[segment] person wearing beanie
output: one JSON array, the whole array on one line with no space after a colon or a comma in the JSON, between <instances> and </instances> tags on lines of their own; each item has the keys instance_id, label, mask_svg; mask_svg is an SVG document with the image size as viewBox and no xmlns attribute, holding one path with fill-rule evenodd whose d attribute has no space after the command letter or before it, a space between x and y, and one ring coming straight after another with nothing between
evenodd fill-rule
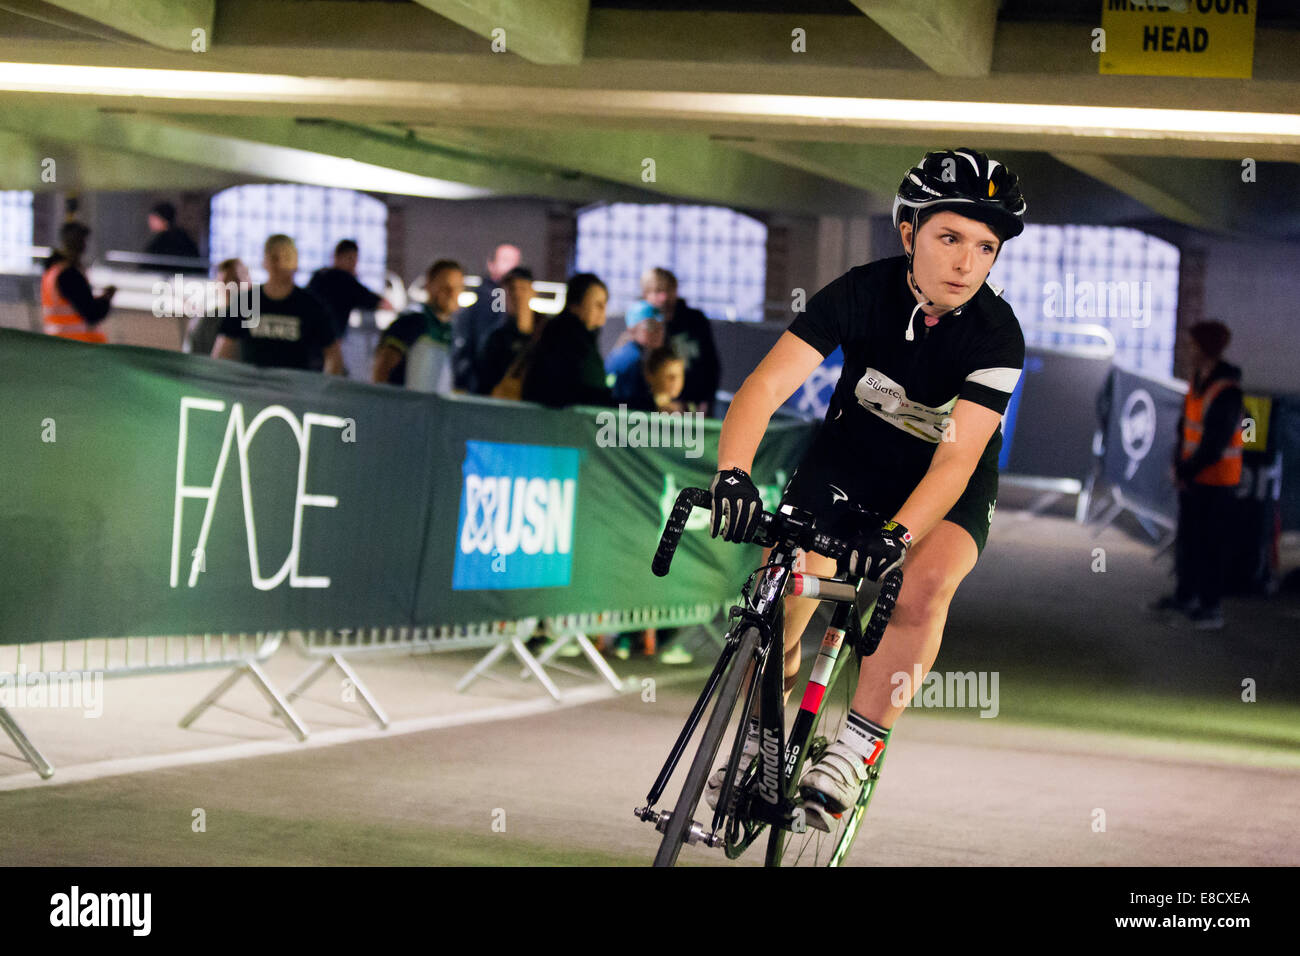
<instances>
[{"instance_id":1,"label":"person wearing beanie","mask_svg":"<svg viewBox=\"0 0 1300 956\"><path fill-rule=\"evenodd\" d=\"M1171 475L1179 493L1179 513L1175 555L1176 591L1159 599L1152 608L1186 614L1196 629L1218 630L1224 626L1221 604L1231 526L1231 504L1241 477L1243 448L1241 369L1222 359L1231 338L1230 330L1218 321L1201 321L1187 330L1192 344L1192 374L1179 423L1179 437Z\"/></svg>"}]
</instances>

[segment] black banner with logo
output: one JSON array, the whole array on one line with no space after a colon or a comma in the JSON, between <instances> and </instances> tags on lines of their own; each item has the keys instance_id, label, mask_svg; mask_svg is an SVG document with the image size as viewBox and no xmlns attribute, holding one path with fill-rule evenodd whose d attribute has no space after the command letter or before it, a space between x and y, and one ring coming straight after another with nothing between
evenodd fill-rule
<instances>
[{"instance_id":1,"label":"black banner with logo","mask_svg":"<svg viewBox=\"0 0 1300 956\"><path fill-rule=\"evenodd\" d=\"M1177 520L1177 493L1169 474L1180 439L1177 432L1184 394L1168 381L1150 378L1114 366L1109 381L1109 410L1104 437L1103 476L1108 482L1119 487L1128 500L1154 513Z\"/></svg>"}]
</instances>

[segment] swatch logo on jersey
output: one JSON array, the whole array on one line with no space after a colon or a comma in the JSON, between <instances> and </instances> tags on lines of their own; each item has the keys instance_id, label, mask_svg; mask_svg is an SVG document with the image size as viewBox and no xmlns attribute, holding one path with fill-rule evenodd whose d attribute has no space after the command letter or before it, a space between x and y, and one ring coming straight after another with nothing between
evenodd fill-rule
<instances>
[{"instance_id":1,"label":"swatch logo on jersey","mask_svg":"<svg viewBox=\"0 0 1300 956\"><path fill-rule=\"evenodd\" d=\"M576 448L467 441L453 575L453 590L509 589L568 586L571 578L573 534L580 453Z\"/></svg>"}]
</instances>

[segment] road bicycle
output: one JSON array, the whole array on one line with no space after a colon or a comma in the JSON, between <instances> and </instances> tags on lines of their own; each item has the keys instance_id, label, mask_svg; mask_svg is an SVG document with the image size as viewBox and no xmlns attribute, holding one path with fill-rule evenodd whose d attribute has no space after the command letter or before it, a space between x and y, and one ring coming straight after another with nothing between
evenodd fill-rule
<instances>
[{"instance_id":1,"label":"road bicycle","mask_svg":"<svg viewBox=\"0 0 1300 956\"><path fill-rule=\"evenodd\" d=\"M794 570L799 548L839 560L847 550L847 542L818 532L813 514L784 504L775 513L761 512L756 518L755 543L772 549L767 563L752 573L742 589L742 603L730 609L730 623L720 656L643 805L633 813L663 835L654 866L673 866L685 844L723 849L728 859L737 858L767 832L766 865L842 865L858 832L883 764L883 756L872 767L856 805L839 815L818 814L829 826L829 832L808 824L809 796L800 792L798 783L806 760L816 760L842 731L853 696L861 659L877 650L902 584L901 566L885 574L864 613L858 611L869 595L861 577L823 578ZM785 595L833 602L834 609L788 738L785 733L783 624ZM665 576L693 507L709 508L712 494L704 488L683 488L666 523L651 567L657 576ZM744 700L716 810L708 827L693 818L749 671L755 671ZM673 810L654 809L716 693L717 699ZM760 725L760 753L736 781L746 730L757 706ZM860 522L880 522L882 516L855 505ZM842 653L846 644L854 653Z\"/></svg>"}]
</instances>

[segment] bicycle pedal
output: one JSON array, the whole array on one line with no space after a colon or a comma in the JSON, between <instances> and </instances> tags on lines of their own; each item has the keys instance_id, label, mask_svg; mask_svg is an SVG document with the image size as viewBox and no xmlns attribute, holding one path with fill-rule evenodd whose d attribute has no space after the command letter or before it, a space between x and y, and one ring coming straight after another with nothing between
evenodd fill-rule
<instances>
[{"instance_id":1,"label":"bicycle pedal","mask_svg":"<svg viewBox=\"0 0 1300 956\"><path fill-rule=\"evenodd\" d=\"M819 830L828 833L832 831L842 814L832 814L823 804L815 800L805 800L800 807L804 812L804 821L807 828Z\"/></svg>"}]
</instances>

